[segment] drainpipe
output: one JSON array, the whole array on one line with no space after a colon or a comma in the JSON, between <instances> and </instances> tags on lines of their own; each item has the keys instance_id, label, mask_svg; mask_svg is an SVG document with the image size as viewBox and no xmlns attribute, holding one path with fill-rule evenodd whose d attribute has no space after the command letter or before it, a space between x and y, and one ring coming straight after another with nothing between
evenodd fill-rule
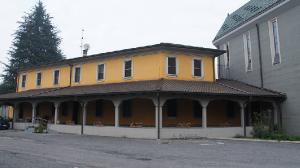
<instances>
[{"instance_id":1,"label":"drainpipe","mask_svg":"<svg viewBox=\"0 0 300 168\"><path fill-rule=\"evenodd\" d=\"M73 86L72 85L72 77L73 65L71 64L69 64L70 68L70 72L69 79L70 79L69 83L69 87Z\"/></svg>"},{"instance_id":2,"label":"drainpipe","mask_svg":"<svg viewBox=\"0 0 300 168\"><path fill-rule=\"evenodd\" d=\"M249 101L248 107L248 111L247 115L249 115L249 112L251 115L252 107L252 103L251 105L252 100L252 96L250 96L248 101ZM246 137L247 136L247 132L246 128L247 126L246 119L246 115L244 115L244 136Z\"/></svg>"},{"instance_id":3,"label":"drainpipe","mask_svg":"<svg viewBox=\"0 0 300 168\"><path fill-rule=\"evenodd\" d=\"M159 140L160 138L160 112L161 114L160 109L161 109L160 106L160 95L158 91L157 94L157 104L158 108L157 106L158 110L158 112L157 116L158 114L157 118L158 122L157 120L158 123L156 123L158 127L157 132L157 136Z\"/></svg>"},{"instance_id":4,"label":"drainpipe","mask_svg":"<svg viewBox=\"0 0 300 168\"><path fill-rule=\"evenodd\" d=\"M260 87L262 88L264 87L263 72L262 57L261 43L260 36L260 29L258 24L256 24L257 33L258 41L259 58L260 74L260 80L261 84Z\"/></svg>"}]
</instances>

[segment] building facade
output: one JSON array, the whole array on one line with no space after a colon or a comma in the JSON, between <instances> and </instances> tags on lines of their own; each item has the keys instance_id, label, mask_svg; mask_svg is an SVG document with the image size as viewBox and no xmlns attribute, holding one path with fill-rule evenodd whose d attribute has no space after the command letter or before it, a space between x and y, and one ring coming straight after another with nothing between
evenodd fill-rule
<instances>
[{"instance_id":1,"label":"building facade","mask_svg":"<svg viewBox=\"0 0 300 168\"><path fill-rule=\"evenodd\" d=\"M300 1L296 0L252 0L228 16L225 21L213 42L218 48L227 50L227 53L219 57L219 76L222 78L237 80L259 87L275 90L286 93L287 99L281 106L282 111L283 127L291 134L300 134L300 99L298 95L300 88L300 59L299 55L300 51L299 45L300 37Z\"/></svg>"},{"instance_id":2,"label":"building facade","mask_svg":"<svg viewBox=\"0 0 300 168\"><path fill-rule=\"evenodd\" d=\"M207 137L232 137L238 135L250 135L252 119L246 115L249 102L262 102L266 103L262 108L270 111L270 120L274 123L280 122L280 113L279 106L286 96L278 92L263 89L248 85L244 83L231 80L216 80L214 68L214 59L226 51L204 48L165 43L153 45L70 59L38 66L24 68L19 71L17 81L17 89L16 93L5 94L0 96L1 104L14 106L14 129L24 129L28 126L34 125L37 118L48 120L48 128L58 132L106 136L155 139L162 138Z\"/></svg>"}]
</instances>

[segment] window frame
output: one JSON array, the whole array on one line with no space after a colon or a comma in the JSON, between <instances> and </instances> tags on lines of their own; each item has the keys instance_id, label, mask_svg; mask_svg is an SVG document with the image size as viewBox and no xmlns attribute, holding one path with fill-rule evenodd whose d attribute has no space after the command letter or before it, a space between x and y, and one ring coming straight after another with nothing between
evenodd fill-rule
<instances>
[{"instance_id":1,"label":"window frame","mask_svg":"<svg viewBox=\"0 0 300 168\"><path fill-rule=\"evenodd\" d=\"M131 80L133 77L133 59L131 58L126 58L125 60L124 58L123 65L123 71L122 69L123 73L123 79L127 80ZM126 77L125 74L126 76L126 68L125 70L126 66L125 67L126 63L126 62L130 61L131 61L131 72L130 76Z\"/></svg>"},{"instance_id":2,"label":"window frame","mask_svg":"<svg viewBox=\"0 0 300 168\"><path fill-rule=\"evenodd\" d=\"M248 72L252 72L253 70L253 56L252 51L251 36L251 32L249 31L243 34L243 36L244 50L245 66L245 71ZM248 69L248 62L249 58L251 60L250 69ZM248 53L248 47L250 51L249 50L250 56ZM249 38L249 42L248 40Z\"/></svg>"},{"instance_id":3,"label":"window frame","mask_svg":"<svg viewBox=\"0 0 300 168\"><path fill-rule=\"evenodd\" d=\"M41 87L42 83L42 73L43 72L39 71L37 72L36 73L36 87L39 87L37 88ZM40 74L40 82L38 85L38 74Z\"/></svg>"},{"instance_id":4,"label":"window frame","mask_svg":"<svg viewBox=\"0 0 300 168\"><path fill-rule=\"evenodd\" d=\"M196 78L200 79L204 77L204 66L202 58L200 58L194 57L192 60L192 75L195 79ZM201 76L196 76L195 73L195 64L194 66L195 60L200 61L201 61Z\"/></svg>"},{"instance_id":5,"label":"window frame","mask_svg":"<svg viewBox=\"0 0 300 168\"><path fill-rule=\"evenodd\" d=\"M271 56L272 62L272 66L274 66L278 65L282 63L282 59L281 48L280 50L281 46L280 42L279 29L278 18L276 17L268 21L269 25L269 32L270 44ZM278 40L277 42L278 46L279 62L277 63L275 63L276 49L275 38L275 32L276 33ZM274 30L273 23L276 22L277 30L278 31L274 32Z\"/></svg>"},{"instance_id":6,"label":"window frame","mask_svg":"<svg viewBox=\"0 0 300 168\"><path fill-rule=\"evenodd\" d=\"M80 84L81 80L82 76L81 78L82 70L81 66L75 66L74 69L73 75L74 79L73 77L73 82L76 84ZM76 69L79 68L80 69L79 80L80 81L76 81Z\"/></svg>"},{"instance_id":7,"label":"window frame","mask_svg":"<svg viewBox=\"0 0 300 168\"><path fill-rule=\"evenodd\" d=\"M179 68L179 61L177 57L178 56L167 56L166 59L166 73L168 77L177 77L178 76ZM176 65L175 70L175 74L170 74L169 71L169 58L175 58L175 67Z\"/></svg>"},{"instance_id":8,"label":"window frame","mask_svg":"<svg viewBox=\"0 0 300 168\"><path fill-rule=\"evenodd\" d=\"M105 76L106 72L106 64L104 63L98 63L96 67L96 80L99 82L105 81L105 80L106 74ZM99 79L98 77L100 76L98 76L99 72L99 66L102 65L103 65L103 79Z\"/></svg>"},{"instance_id":9,"label":"window frame","mask_svg":"<svg viewBox=\"0 0 300 168\"><path fill-rule=\"evenodd\" d=\"M27 80L27 76L29 76L25 73L23 74L21 74L21 88L24 88L22 89L26 88ZM25 76L25 78L24 87L23 85L23 76Z\"/></svg>"},{"instance_id":10,"label":"window frame","mask_svg":"<svg viewBox=\"0 0 300 168\"><path fill-rule=\"evenodd\" d=\"M224 61L224 65L225 69L229 69L230 67L230 51L229 53L230 43L228 42L223 45L223 50L224 50L227 52L223 54Z\"/></svg>"},{"instance_id":11,"label":"window frame","mask_svg":"<svg viewBox=\"0 0 300 168\"><path fill-rule=\"evenodd\" d=\"M53 72L53 85L56 86L60 84L60 75L61 77L60 73L60 69L54 69ZM58 80L56 85L55 81L55 72L58 71Z\"/></svg>"}]
</instances>

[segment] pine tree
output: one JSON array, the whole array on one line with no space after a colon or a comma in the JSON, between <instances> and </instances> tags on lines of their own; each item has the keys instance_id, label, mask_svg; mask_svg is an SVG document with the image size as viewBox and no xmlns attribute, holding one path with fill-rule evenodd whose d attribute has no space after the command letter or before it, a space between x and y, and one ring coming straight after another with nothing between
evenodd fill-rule
<instances>
[{"instance_id":1,"label":"pine tree","mask_svg":"<svg viewBox=\"0 0 300 168\"><path fill-rule=\"evenodd\" d=\"M63 55L59 47L61 40L57 35L58 32L51 22L52 17L47 14L42 2L38 2L38 3L31 11L31 12L25 15L22 22L19 22L19 26L17 31L15 32L13 41L12 46L9 52L10 57L9 59L9 63L5 65L4 75L2 75L3 79L3 83L0 87L0 91L15 90L16 86L16 76L19 68L34 66L64 59Z\"/></svg>"}]
</instances>

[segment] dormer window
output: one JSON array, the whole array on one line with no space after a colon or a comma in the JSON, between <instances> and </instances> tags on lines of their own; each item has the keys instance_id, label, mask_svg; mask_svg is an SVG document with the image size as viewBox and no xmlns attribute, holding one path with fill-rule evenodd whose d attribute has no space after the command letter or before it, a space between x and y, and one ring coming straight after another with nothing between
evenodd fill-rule
<instances>
[{"instance_id":1,"label":"dormer window","mask_svg":"<svg viewBox=\"0 0 300 168\"><path fill-rule=\"evenodd\" d=\"M27 76L26 75L22 75L21 82L21 87L24 88L26 87L26 80Z\"/></svg>"},{"instance_id":2,"label":"dormer window","mask_svg":"<svg viewBox=\"0 0 300 168\"><path fill-rule=\"evenodd\" d=\"M75 83L79 83L81 78L81 67L75 67L74 77L74 81Z\"/></svg>"},{"instance_id":3,"label":"dormer window","mask_svg":"<svg viewBox=\"0 0 300 168\"><path fill-rule=\"evenodd\" d=\"M203 76L202 67L203 69L202 60L198 58L194 59L193 60L193 75L194 77L198 77L199 78Z\"/></svg>"},{"instance_id":4,"label":"dormer window","mask_svg":"<svg viewBox=\"0 0 300 168\"><path fill-rule=\"evenodd\" d=\"M59 84L59 80L60 72L59 70L55 70L54 73L54 78L53 83L54 85L58 85Z\"/></svg>"},{"instance_id":5,"label":"dormer window","mask_svg":"<svg viewBox=\"0 0 300 168\"><path fill-rule=\"evenodd\" d=\"M124 61L124 73L123 77L129 79L132 77L132 60L130 59L128 59Z\"/></svg>"},{"instance_id":6,"label":"dormer window","mask_svg":"<svg viewBox=\"0 0 300 168\"><path fill-rule=\"evenodd\" d=\"M167 74L170 76L176 76L177 74L177 61L176 57L167 57Z\"/></svg>"},{"instance_id":7,"label":"dormer window","mask_svg":"<svg viewBox=\"0 0 300 168\"><path fill-rule=\"evenodd\" d=\"M99 64L97 67L97 80L100 81L104 80L105 76L105 64Z\"/></svg>"},{"instance_id":8,"label":"dormer window","mask_svg":"<svg viewBox=\"0 0 300 168\"><path fill-rule=\"evenodd\" d=\"M37 87L41 86L42 77L42 73L40 72L39 71L36 75L36 85Z\"/></svg>"}]
</instances>

